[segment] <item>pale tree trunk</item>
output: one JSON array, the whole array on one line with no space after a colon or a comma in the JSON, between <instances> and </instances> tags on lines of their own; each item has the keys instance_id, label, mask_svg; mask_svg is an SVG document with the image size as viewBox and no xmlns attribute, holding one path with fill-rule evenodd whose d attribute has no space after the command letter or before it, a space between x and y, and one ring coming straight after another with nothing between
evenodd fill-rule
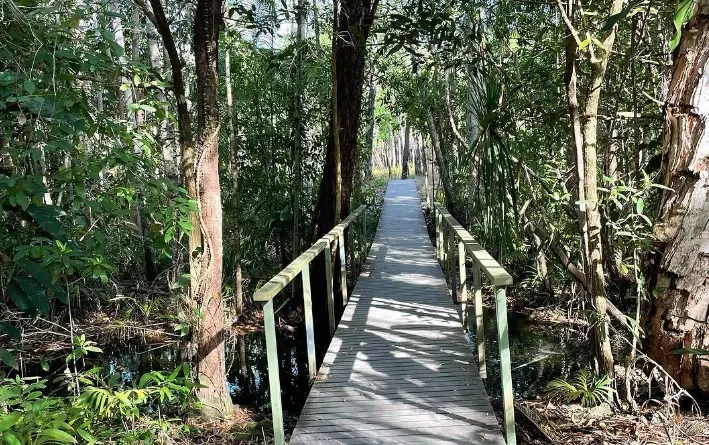
<instances>
[{"instance_id":1,"label":"pale tree trunk","mask_svg":"<svg viewBox=\"0 0 709 445\"><path fill-rule=\"evenodd\" d=\"M235 209L238 196L238 179L239 175L238 162L238 150L236 130L235 115L233 100L231 70L230 47L225 50L225 81L227 97L228 132L229 154L229 162L228 166L231 180L231 198L232 204ZM241 261L241 249L240 245L241 237L241 229L237 224L233 229L235 234L234 245L235 267L234 285L235 311L237 315L241 314L243 310L242 270Z\"/></svg>"},{"instance_id":2,"label":"pale tree trunk","mask_svg":"<svg viewBox=\"0 0 709 445\"><path fill-rule=\"evenodd\" d=\"M368 111L369 125L367 136L368 158L369 160L366 164L366 178L371 178L372 174L372 161L374 146L375 124L375 108L376 90L376 86L373 81L369 89Z\"/></svg>"},{"instance_id":3,"label":"pale tree trunk","mask_svg":"<svg viewBox=\"0 0 709 445\"><path fill-rule=\"evenodd\" d=\"M571 35L566 37L566 74L567 96L572 124L572 132L576 153L576 160L578 179L579 217L586 282L587 299L593 308L592 339L598 371L610 375L614 372L614 362L609 337L602 245L602 226L598 194L597 136L598 110L603 82L616 36L615 27L601 37L602 48L594 43L588 47L591 69L587 94L585 98L584 111L585 120L579 133L579 124L578 105L576 99L576 77L575 54L577 45L578 33L573 25L573 0L569 0L568 6L564 8L559 1L560 10L567 20L568 31ZM608 13L609 16L620 13L624 0L614 0Z\"/></svg>"},{"instance_id":4,"label":"pale tree trunk","mask_svg":"<svg viewBox=\"0 0 709 445\"><path fill-rule=\"evenodd\" d=\"M410 127L408 121L407 121L404 132L404 140L402 158L402 170L401 179L407 179L409 174L409 170L408 166L410 154Z\"/></svg>"},{"instance_id":5,"label":"pale tree trunk","mask_svg":"<svg viewBox=\"0 0 709 445\"><path fill-rule=\"evenodd\" d=\"M301 165L302 139L303 128L302 115L301 111L303 102L302 81L302 65L303 61L302 54L302 43L304 39L304 20L306 10L304 0L297 0L296 20L297 24L296 37L295 91L294 106L293 133L294 137L293 154L293 173L292 196L293 228L292 226L292 257L295 258L301 253L300 238L300 198L302 178ZM291 289L295 290L294 285Z\"/></svg>"},{"instance_id":6,"label":"pale tree trunk","mask_svg":"<svg viewBox=\"0 0 709 445\"><path fill-rule=\"evenodd\" d=\"M427 116L427 125L431 139L431 143L436 159L440 175L440 181L443 187L446 201L446 206L451 213L454 213L455 205L455 199L453 191L451 187L450 177L445 157L444 157L440 141L433 116L429 109Z\"/></svg>"},{"instance_id":7,"label":"pale tree trunk","mask_svg":"<svg viewBox=\"0 0 709 445\"><path fill-rule=\"evenodd\" d=\"M593 336L599 371L612 376L614 372L614 363L609 334L605 288L602 245L602 226L598 195L597 136L598 111L603 81L614 44L616 34L614 28L605 37L602 41L604 49L597 48L596 60L591 60L591 74L589 88L585 103L584 112L586 119L583 125L583 141L585 172L585 198L587 202L586 215L588 234L588 251L586 255L588 263L588 270L586 274L588 282L589 299L595 311ZM621 11L623 4L623 0L614 0L607 16L613 16Z\"/></svg>"},{"instance_id":8,"label":"pale tree trunk","mask_svg":"<svg viewBox=\"0 0 709 445\"><path fill-rule=\"evenodd\" d=\"M700 0L695 7L695 13L683 30L680 44L674 55L674 62L665 115L665 133L661 174L663 184L673 191L663 191L659 218L653 230L660 242L661 260L655 263L653 292L655 297L646 320L647 344L648 354L659 363L687 390L709 392L709 362L699 355L673 355L672 351L682 348L709 349L709 332L706 327L709 314L709 135L705 128L709 112L709 0Z\"/></svg>"},{"instance_id":9,"label":"pale tree trunk","mask_svg":"<svg viewBox=\"0 0 709 445\"><path fill-rule=\"evenodd\" d=\"M143 245L145 271L147 281L152 282L157 278L158 272L155 257L149 237L145 234L143 208L142 195L137 192L135 201L136 211L136 224L139 236ZM133 5L132 12L132 18L133 24L131 36L131 57L134 64L140 62L140 32L141 18L139 9L137 5ZM136 130L143 126L145 118L144 110L139 109L132 112L132 125ZM132 101L137 104L142 99L139 86L135 85L126 92L132 92ZM140 143L137 138L134 141L134 153L137 157L141 155Z\"/></svg>"},{"instance_id":10,"label":"pale tree trunk","mask_svg":"<svg viewBox=\"0 0 709 445\"><path fill-rule=\"evenodd\" d=\"M177 151L174 139L174 130L173 125L166 116L161 122L157 132L156 138L161 144L163 167L163 174L174 182L178 182L179 176L179 169L177 159ZM164 75L162 54L158 45L158 35L154 28L150 28L147 32L147 46L148 62L151 69L160 76ZM157 94L160 101L166 101L167 98L164 92L160 90Z\"/></svg>"}]
</instances>

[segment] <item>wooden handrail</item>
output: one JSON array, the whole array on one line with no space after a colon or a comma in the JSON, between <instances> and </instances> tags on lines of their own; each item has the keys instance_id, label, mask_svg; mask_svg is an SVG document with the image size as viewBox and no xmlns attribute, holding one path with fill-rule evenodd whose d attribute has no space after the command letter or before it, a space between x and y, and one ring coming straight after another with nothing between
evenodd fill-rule
<instances>
[{"instance_id":1,"label":"wooden handrail","mask_svg":"<svg viewBox=\"0 0 709 445\"><path fill-rule=\"evenodd\" d=\"M345 242L345 231L349 226L350 248L353 249L353 237L358 235L350 226L358 217L362 216L362 229L358 245L362 250L360 258L360 268L367 249L366 216L366 206L362 205L295 259L285 268L255 292L253 300L263 302L264 323L270 394L275 445L284 445L285 441L276 336L276 324L273 298L299 275L301 276L303 296L309 376L311 380L317 375L312 298L309 264L322 252L326 251L325 260L326 294L329 332L332 337L335 331L335 319L333 281L333 267L330 246L336 242L340 263L341 290L343 307L347 302L347 264ZM356 269L354 262L354 253L350 252L352 277L354 281Z\"/></svg>"},{"instance_id":2,"label":"wooden handrail","mask_svg":"<svg viewBox=\"0 0 709 445\"><path fill-rule=\"evenodd\" d=\"M456 298L459 283L462 296L461 303L463 329L468 330L468 296L466 258L467 254L473 259L473 298L476 326L476 342L480 377L487 378L486 365L484 319L482 295L481 270L494 286L496 316L500 357L502 396L505 436L508 445L516 445L513 390L507 315L506 286L512 284L512 277L452 216L440 203L434 201L434 221L436 232L436 255L441 262L441 266L452 290L452 295ZM456 284L456 265L461 282Z\"/></svg>"},{"instance_id":3,"label":"wooden handrail","mask_svg":"<svg viewBox=\"0 0 709 445\"><path fill-rule=\"evenodd\" d=\"M254 293L253 301L267 301L273 298L301 273L302 270L308 265L336 238L356 219L366 206L362 205L353 212L339 224L315 243L307 250L295 259L284 269L262 286Z\"/></svg>"},{"instance_id":4,"label":"wooden handrail","mask_svg":"<svg viewBox=\"0 0 709 445\"><path fill-rule=\"evenodd\" d=\"M494 286L505 286L513 283L512 276L478 243L474 239L452 216L440 203L436 202L433 204L448 224L454 231L458 237L464 244L466 250L477 263Z\"/></svg>"}]
</instances>

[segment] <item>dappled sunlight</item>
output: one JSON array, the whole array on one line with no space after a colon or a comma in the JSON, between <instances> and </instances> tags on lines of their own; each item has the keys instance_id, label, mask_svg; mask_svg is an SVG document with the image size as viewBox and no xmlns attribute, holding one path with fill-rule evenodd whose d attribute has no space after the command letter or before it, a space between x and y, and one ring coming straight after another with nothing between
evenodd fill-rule
<instances>
[{"instance_id":1,"label":"dappled sunlight","mask_svg":"<svg viewBox=\"0 0 709 445\"><path fill-rule=\"evenodd\" d=\"M458 444L482 443L500 445L504 442L461 325L459 313L451 303L449 291L427 235L413 181L390 181L385 199L371 268L366 278L358 281L296 427L291 443L305 445L317 443L340 444Z\"/></svg>"}]
</instances>

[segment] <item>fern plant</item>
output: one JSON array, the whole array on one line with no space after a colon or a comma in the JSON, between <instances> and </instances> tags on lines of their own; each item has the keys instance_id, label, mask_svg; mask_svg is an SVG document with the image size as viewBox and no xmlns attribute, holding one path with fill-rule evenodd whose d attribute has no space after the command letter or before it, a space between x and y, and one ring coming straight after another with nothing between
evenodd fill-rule
<instances>
[{"instance_id":1,"label":"fern plant","mask_svg":"<svg viewBox=\"0 0 709 445\"><path fill-rule=\"evenodd\" d=\"M570 381L559 378L553 380L547 386L547 394L566 403L571 403L579 401L583 407L592 407L607 403L611 403L614 390L611 385L612 379L607 375L603 375L599 377L593 376L591 372L587 370L582 370Z\"/></svg>"}]
</instances>

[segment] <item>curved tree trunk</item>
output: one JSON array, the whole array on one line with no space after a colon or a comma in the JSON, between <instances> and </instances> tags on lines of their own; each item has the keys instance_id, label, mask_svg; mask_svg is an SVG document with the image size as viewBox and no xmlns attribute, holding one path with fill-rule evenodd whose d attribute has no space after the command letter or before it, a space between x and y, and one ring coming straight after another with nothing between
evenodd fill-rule
<instances>
[{"instance_id":1,"label":"curved tree trunk","mask_svg":"<svg viewBox=\"0 0 709 445\"><path fill-rule=\"evenodd\" d=\"M646 319L646 330L648 337L647 352L687 389L709 392L709 362L695 355L673 355L672 351L682 348L709 349L709 329L707 323L709 312L709 135L706 131L706 123L709 116L709 70L709 0L701 0L696 7L695 14L683 30L681 42L674 55L674 66L667 99L665 133L661 174L663 184L673 190L663 191L659 218L653 230L661 243L661 258L654 271L653 288L655 298Z\"/></svg>"}]
</instances>

